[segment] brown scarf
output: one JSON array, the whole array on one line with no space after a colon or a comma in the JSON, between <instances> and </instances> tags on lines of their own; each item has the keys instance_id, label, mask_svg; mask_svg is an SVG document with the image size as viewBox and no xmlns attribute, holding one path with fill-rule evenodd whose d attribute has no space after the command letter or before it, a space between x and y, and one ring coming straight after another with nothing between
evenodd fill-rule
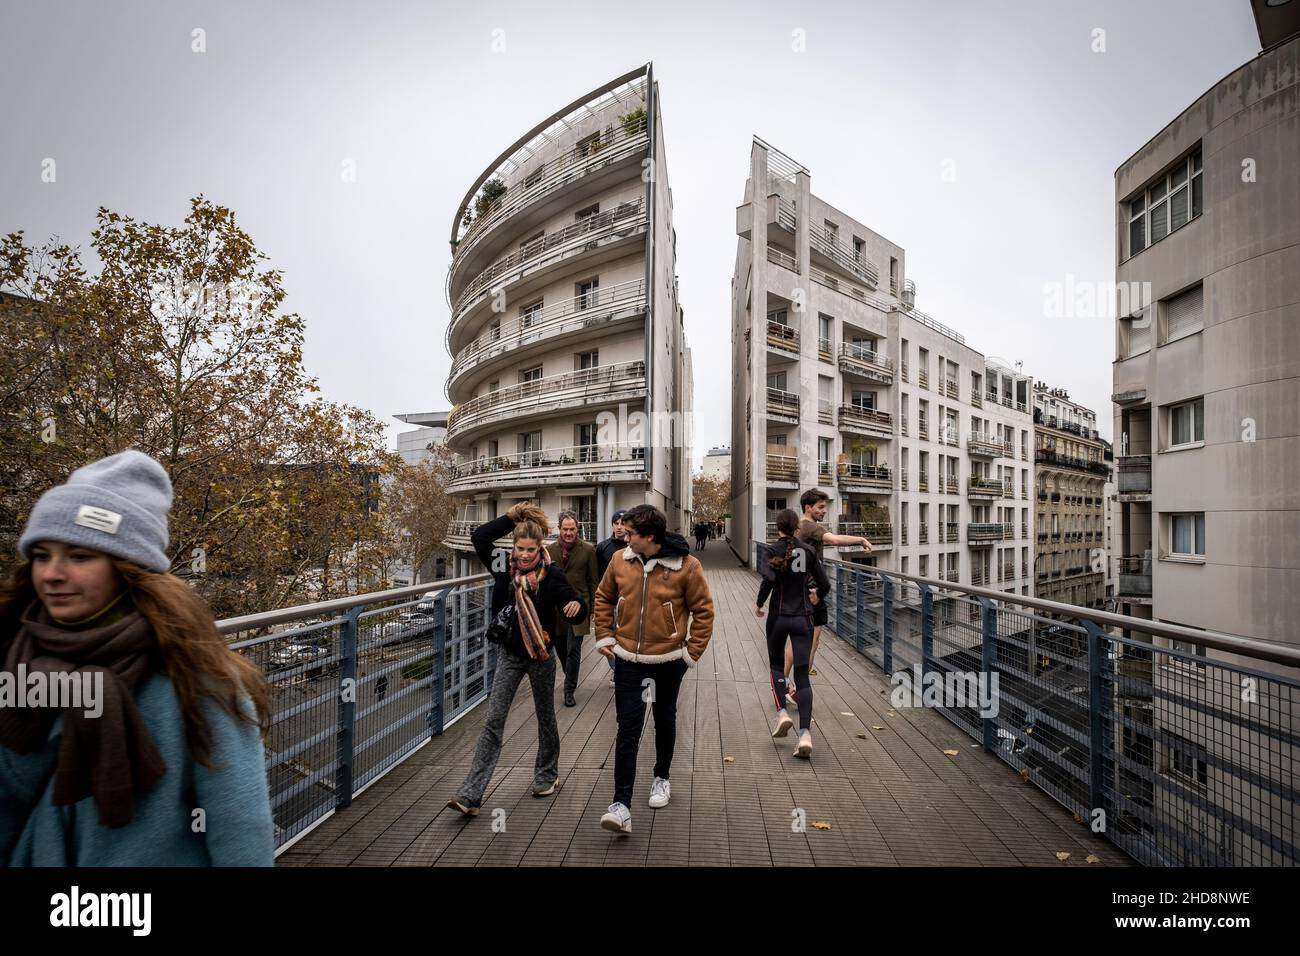
<instances>
[{"instance_id":1,"label":"brown scarf","mask_svg":"<svg viewBox=\"0 0 1300 956\"><path fill-rule=\"evenodd\" d=\"M53 804L71 805L93 795L102 826L121 827L134 817L136 797L156 783L167 769L134 699L133 690L156 666L156 641L149 623L137 609L103 626L75 631L54 623L38 599L23 612L20 629L11 642L4 660L5 669L16 679L22 664L26 673L70 674L80 681L83 674L103 673L102 712L97 718L86 717L85 708L0 708L0 744L24 755L43 746L59 712L64 719L54 779Z\"/></svg>"},{"instance_id":2,"label":"brown scarf","mask_svg":"<svg viewBox=\"0 0 1300 956\"><path fill-rule=\"evenodd\" d=\"M545 646L550 642L550 636L542 627L530 594L537 593L551 562L550 554L542 547L530 567L525 567L518 563L512 555L510 562L510 570L513 583L516 609L522 642L530 658L546 661L550 656Z\"/></svg>"}]
</instances>

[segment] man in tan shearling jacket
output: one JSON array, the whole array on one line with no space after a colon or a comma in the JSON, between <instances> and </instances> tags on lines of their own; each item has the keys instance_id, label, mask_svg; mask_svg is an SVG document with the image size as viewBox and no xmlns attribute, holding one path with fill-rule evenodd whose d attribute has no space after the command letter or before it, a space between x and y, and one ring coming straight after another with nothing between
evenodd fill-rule
<instances>
[{"instance_id":1,"label":"man in tan shearling jacket","mask_svg":"<svg viewBox=\"0 0 1300 956\"><path fill-rule=\"evenodd\" d=\"M615 799L601 820L602 828L622 833L631 833L630 801L634 783L638 747L645 716L645 702L651 702L655 722L656 762L648 806L656 809L667 805L670 797L669 773L675 742L676 701L685 672L696 665L711 640L714 612L710 590L701 564L690 552L690 545L681 535L667 531L664 513L649 505L638 505L622 516L629 546L614 555L596 591L594 616L597 650L614 660L615 696L618 728L615 752Z\"/></svg>"}]
</instances>

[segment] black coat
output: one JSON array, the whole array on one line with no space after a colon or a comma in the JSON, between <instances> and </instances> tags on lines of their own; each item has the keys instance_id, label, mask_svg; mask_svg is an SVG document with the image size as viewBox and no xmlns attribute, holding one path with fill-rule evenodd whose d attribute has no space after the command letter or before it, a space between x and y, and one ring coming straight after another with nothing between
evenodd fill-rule
<instances>
[{"instance_id":1,"label":"black coat","mask_svg":"<svg viewBox=\"0 0 1300 956\"><path fill-rule=\"evenodd\" d=\"M571 586L564 573L556 564L550 564L533 600L538 618L544 628L550 628L550 622L560 619L575 623L584 621L590 610L582 596ZM514 589L508 570L494 571L494 542L512 531L515 523L507 516L503 515L474 529L471 535L471 541L477 554L494 581L489 624L504 607L514 603ZM519 629L519 620L517 614L512 619L511 633L503 647L517 657L528 658ZM561 609L571 601L577 601L582 607L574 618L564 618ZM507 550L502 559L503 564L510 558ZM557 635L551 634L553 642Z\"/></svg>"},{"instance_id":2,"label":"black coat","mask_svg":"<svg viewBox=\"0 0 1300 956\"><path fill-rule=\"evenodd\" d=\"M768 547L761 570L762 578L756 603L761 608L771 595L769 611L771 615L788 614L813 615L813 606L808 597L808 590L813 587L819 595L819 601L824 602L831 587L824 568L813 549L804 542L795 540L792 547L790 562L784 570L778 571L767 562L773 553L784 553L786 545L782 540ZM795 552L800 550L804 553L804 572L796 572L791 569Z\"/></svg>"}]
</instances>

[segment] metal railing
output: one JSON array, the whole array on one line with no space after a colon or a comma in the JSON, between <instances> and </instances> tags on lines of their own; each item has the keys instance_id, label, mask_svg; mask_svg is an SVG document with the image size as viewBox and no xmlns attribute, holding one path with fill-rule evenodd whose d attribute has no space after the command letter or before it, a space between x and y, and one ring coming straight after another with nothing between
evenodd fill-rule
<instances>
[{"instance_id":1,"label":"metal railing","mask_svg":"<svg viewBox=\"0 0 1300 956\"><path fill-rule=\"evenodd\" d=\"M777 194L772 197L776 199L775 208L775 221L777 225L794 233L797 227L797 213L794 203Z\"/></svg>"},{"instance_id":2,"label":"metal railing","mask_svg":"<svg viewBox=\"0 0 1300 956\"><path fill-rule=\"evenodd\" d=\"M968 453L981 455L995 458L1007 455L1006 446L1004 442L993 438L986 434L970 434L967 440Z\"/></svg>"},{"instance_id":3,"label":"metal railing","mask_svg":"<svg viewBox=\"0 0 1300 956\"><path fill-rule=\"evenodd\" d=\"M1097 461L1061 454L1049 449L1040 448L1035 450L1035 462L1041 464L1049 464L1061 467L1065 467L1100 475L1109 475L1109 467L1102 461Z\"/></svg>"},{"instance_id":4,"label":"metal railing","mask_svg":"<svg viewBox=\"0 0 1300 956\"><path fill-rule=\"evenodd\" d=\"M1004 487L1002 482L995 478L986 478L978 476L971 476L968 480L968 495L975 496L983 496L990 495L996 497L1002 494Z\"/></svg>"},{"instance_id":5,"label":"metal railing","mask_svg":"<svg viewBox=\"0 0 1300 956\"><path fill-rule=\"evenodd\" d=\"M892 483L891 472L887 466L879 465L868 465L849 462L839 462L837 468L838 483L842 487L848 485L865 485L885 489L892 489Z\"/></svg>"},{"instance_id":6,"label":"metal railing","mask_svg":"<svg viewBox=\"0 0 1300 956\"><path fill-rule=\"evenodd\" d=\"M928 371L924 368L918 369L918 383L921 388L928 389L929 387L929 380Z\"/></svg>"},{"instance_id":7,"label":"metal railing","mask_svg":"<svg viewBox=\"0 0 1300 956\"><path fill-rule=\"evenodd\" d=\"M767 344L772 347L796 354L799 354L799 330L790 326L770 319L767 322Z\"/></svg>"},{"instance_id":8,"label":"metal railing","mask_svg":"<svg viewBox=\"0 0 1300 956\"><path fill-rule=\"evenodd\" d=\"M447 433L448 442L471 427L513 414L531 414L539 404L589 398L614 400L609 393L644 387L645 363L639 360L577 370L504 387L473 398L455 407L448 416Z\"/></svg>"},{"instance_id":9,"label":"metal railing","mask_svg":"<svg viewBox=\"0 0 1300 956\"><path fill-rule=\"evenodd\" d=\"M537 167L515 187L509 189L479 213L459 238L453 256L459 260L498 224L517 211L565 187L599 168L637 152L646 142L647 121L643 116L638 122L627 124L619 123L610 130L607 139L596 140L600 145L593 149L594 143L584 143Z\"/></svg>"},{"instance_id":10,"label":"metal railing","mask_svg":"<svg viewBox=\"0 0 1300 956\"><path fill-rule=\"evenodd\" d=\"M1117 490L1118 494L1151 493L1151 455L1136 455L1116 458Z\"/></svg>"},{"instance_id":11,"label":"metal railing","mask_svg":"<svg viewBox=\"0 0 1300 956\"><path fill-rule=\"evenodd\" d=\"M811 222L809 229L811 250L830 259L837 268L867 284L873 289L877 287L879 280L879 273L875 266L867 259L858 255L853 249L836 235L827 231L824 227Z\"/></svg>"},{"instance_id":12,"label":"metal railing","mask_svg":"<svg viewBox=\"0 0 1300 956\"><path fill-rule=\"evenodd\" d=\"M944 389L942 394L949 398L957 399L959 394L959 388L956 382L952 380L946 380L944 383Z\"/></svg>"},{"instance_id":13,"label":"metal railing","mask_svg":"<svg viewBox=\"0 0 1300 956\"><path fill-rule=\"evenodd\" d=\"M939 533L939 543L957 543L960 541L959 522L940 522L938 527Z\"/></svg>"},{"instance_id":14,"label":"metal railing","mask_svg":"<svg viewBox=\"0 0 1300 956\"><path fill-rule=\"evenodd\" d=\"M798 457L772 453L770 450L766 455L767 478L771 481L797 482L799 478Z\"/></svg>"},{"instance_id":15,"label":"metal railing","mask_svg":"<svg viewBox=\"0 0 1300 956\"><path fill-rule=\"evenodd\" d=\"M800 396L796 393L787 392L770 386L767 389L767 408L768 414L772 414L797 418L799 416Z\"/></svg>"},{"instance_id":16,"label":"metal railing","mask_svg":"<svg viewBox=\"0 0 1300 956\"><path fill-rule=\"evenodd\" d=\"M475 480L475 484L485 484L496 478L508 482L527 477L552 478L599 475L601 480L608 480L611 472L627 471L634 474L645 470L645 447L612 443L554 447L473 459L456 464L452 470L452 482Z\"/></svg>"},{"instance_id":17,"label":"metal railing","mask_svg":"<svg viewBox=\"0 0 1300 956\"><path fill-rule=\"evenodd\" d=\"M784 268L797 274L800 272L798 261L792 256L780 249L770 245L767 248L767 257L768 261Z\"/></svg>"},{"instance_id":18,"label":"metal railing","mask_svg":"<svg viewBox=\"0 0 1300 956\"><path fill-rule=\"evenodd\" d=\"M839 409L839 425L842 429L847 425L856 425L877 432L892 434L892 416L886 412L851 404L840 404Z\"/></svg>"},{"instance_id":19,"label":"metal railing","mask_svg":"<svg viewBox=\"0 0 1300 956\"><path fill-rule=\"evenodd\" d=\"M1152 558L1149 552L1144 555L1127 556L1116 558L1118 575L1117 591L1120 596L1137 597L1152 597Z\"/></svg>"},{"instance_id":20,"label":"metal railing","mask_svg":"<svg viewBox=\"0 0 1300 956\"><path fill-rule=\"evenodd\" d=\"M553 304L528 315L502 321L499 327L490 327L457 353L452 365L449 378L453 381L463 372L497 355L566 333L590 328L612 320L618 316L631 316L645 312L646 302L643 280L638 279L591 291Z\"/></svg>"},{"instance_id":21,"label":"metal railing","mask_svg":"<svg viewBox=\"0 0 1300 956\"><path fill-rule=\"evenodd\" d=\"M1013 528L1010 524L997 522L967 522L967 539L969 543L1001 541L1012 536Z\"/></svg>"},{"instance_id":22,"label":"metal railing","mask_svg":"<svg viewBox=\"0 0 1300 956\"><path fill-rule=\"evenodd\" d=\"M994 708L948 692L938 712L1141 864L1171 866L1296 865L1300 860L1296 836L1295 705L1300 696L1300 651L1293 647L1176 626L981 588L954 587L944 581L902 575L831 559L825 562L833 584L828 599L829 629L890 675L901 674L952 689L983 680ZM1192 649L1173 650L1173 640Z\"/></svg>"},{"instance_id":23,"label":"metal railing","mask_svg":"<svg viewBox=\"0 0 1300 956\"><path fill-rule=\"evenodd\" d=\"M543 258L548 261L569 252L570 245L582 251L592 242L626 228L626 220L643 218L646 214L644 197L622 203L606 211L588 216L522 246L514 252L495 261L470 281L457 299L453 311L453 325L474 300L488 291L501 280L526 266L537 266Z\"/></svg>"},{"instance_id":24,"label":"metal railing","mask_svg":"<svg viewBox=\"0 0 1300 956\"><path fill-rule=\"evenodd\" d=\"M892 543L893 537L892 523L886 522L867 522L839 519L836 526L837 533L847 535L866 537L874 546Z\"/></svg>"},{"instance_id":25,"label":"metal railing","mask_svg":"<svg viewBox=\"0 0 1300 956\"><path fill-rule=\"evenodd\" d=\"M832 400L818 398L818 419L820 423L829 424L833 423L834 406Z\"/></svg>"},{"instance_id":26,"label":"metal railing","mask_svg":"<svg viewBox=\"0 0 1300 956\"><path fill-rule=\"evenodd\" d=\"M485 573L219 621L218 629L233 640L228 646L262 670L271 688L270 734L266 743L266 764L277 849L338 808L347 807L359 792L486 698L495 661L484 638L492 579Z\"/></svg>"},{"instance_id":27,"label":"metal railing","mask_svg":"<svg viewBox=\"0 0 1300 956\"><path fill-rule=\"evenodd\" d=\"M851 343L841 343L839 350L839 365L841 370L864 375L879 381L892 382L893 374L893 364L892 360L860 344Z\"/></svg>"},{"instance_id":28,"label":"metal railing","mask_svg":"<svg viewBox=\"0 0 1300 956\"><path fill-rule=\"evenodd\" d=\"M975 407L982 407L983 405L981 390L978 388L972 388L970 395L970 403Z\"/></svg>"},{"instance_id":29,"label":"metal railing","mask_svg":"<svg viewBox=\"0 0 1300 956\"><path fill-rule=\"evenodd\" d=\"M928 419L923 415L918 415L917 438L928 441L929 435Z\"/></svg>"}]
</instances>

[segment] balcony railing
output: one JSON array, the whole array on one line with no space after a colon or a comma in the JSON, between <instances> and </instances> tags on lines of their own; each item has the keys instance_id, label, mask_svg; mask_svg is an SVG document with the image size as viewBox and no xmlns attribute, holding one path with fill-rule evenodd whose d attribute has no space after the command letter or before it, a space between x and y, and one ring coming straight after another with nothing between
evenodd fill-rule
<instances>
[{"instance_id":1,"label":"balcony railing","mask_svg":"<svg viewBox=\"0 0 1300 956\"><path fill-rule=\"evenodd\" d=\"M839 427L844 430L847 426L850 430L855 427L875 433L882 433L892 435L893 429L892 416L886 412L851 404L840 404L839 409Z\"/></svg>"},{"instance_id":2,"label":"balcony railing","mask_svg":"<svg viewBox=\"0 0 1300 956\"><path fill-rule=\"evenodd\" d=\"M928 475L923 472L919 474L917 486L919 492L925 492L929 491L929 482Z\"/></svg>"},{"instance_id":3,"label":"balcony railing","mask_svg":"<svg viewBox=\"0 0 1300 956\"><path fill-rule=\"evenodd\" d=\"M646 143L646 120L644 116L640 121L626 126L620 123L606 133L598 149L592 149L589 145L576 147L534 169L527 178L508 190L474 218L471 224L461 235L454 251L455 259L460 259L497 225L524 207L560 190L596 169L636 152ZM532 184L524 187L524 181Z\"/></svg>"},{"instance_id":4,"label":"balcony railing","mask_svg":"<svg viewBox=\"0 0 1300 956\"><path fill-rule=\"evenodd\" d=\"M796 393L787 392L773 387L767 387L767 411L769 415L799 418L800 396Z\"/></svg>"},{"instance_id":5,"label":"balcony railing","mask_svg":"<svg viewBox=\"0 0 1300 956\"><path fill-rule=\"evenodd\" d=\"M851 462L840 462L837 466L837 474L838 482L841 487L854 486L863 486L888 490L892 490L892 477L888 466L859 464Z\"/></svg>"},{"instance_id":6,"label":"balcony railing","mask_svg":"<svg viewBox=\"0 0 1300 956\"><path fill-rule=\"evenodd\" d=\"M454 408L448 416L447 440L451 441L472 427L501 418L519 414L531 414L539 405L569 401L584 402L589 399L612 401L611 394L644 387L645 367L641 360L573 371L501 388L469 400Z\"/></svg>"},{"instance_id":7,"label":"balcony railing","mask_svg":"<svg viewBox=\"0 0 1300 956\"><path fill-rule=\"evenodd\" d=\"M900 470L900 491L909 491L908 470L904 468Z\"/></svg>"},{"instance_id":8,"label":"balcony railing","mask_svg":"<svg viewBox=\"0 0 1300 956\"><path fill-rule=\"evenodd\" d=\"M892 383L893 377L893 364L892 360L862 345L854 343L841 343L839 350L839 366L841 371L857 375L887 384Z\"/></svg>"},{"instance_id":9,"label":"balcony railing","mask_svg":"<svg viewBox=\"0 0 1300 956\"><path fill-rule=\"evenodd\" d=\"M928 371L924 368L918 369L918 383L921 388L929 390L929 380Z\"/></svg>"},{"instance_id":10,"label":"balcony railing","mask_svg":"<svg viewBox=\"0 0 1300 956\"><path fill-rule=\"evenodd\" d=\"M830 338L819 337L818 342L818 354L819 360L830 362L832 359L832 354L833 344Z\"/></svg>"},{"instance_id":11,"label":"balcony railing","mask_svg":"<svg viewBox=\"0 0 1300 956\"><path fill-rule=\"evenodd\" d=\"M784 268L797 274L800 272L798 261L792 256L780 249L770 245L767 248L767 257L768 261Z\"/></svg>"},{"instance_id":12,"label":"balcony railing","mask_svg":"<svg viewBox=\"0 0 1300 956\"><path fill-rule=\"evenodd\" d=\"M1152 560L1149 553L1145 555L1121 557L1117 559L1118 582L1117 591L1119 597L1141 597L1150 598L1152 594Z\"/></svg>"},{"instance_id":13,"label":"balcony railing","mask_svg":"<svg viewBox=\"0 0 1300 956\"><path fill-rule=\"evenodd\" d=\"M450 379L454 380L462 373L497 355L571 332L590 329L618 318L644 313L646 302L643 280L638 279L599 289L555 303L527 316L504 320L499 327L489 328L457 353L451 368Z\"/></svg>"},{"instance_id":14,"label":"balcony railing","mask_svg":"<svg viewBox=\"0 0 1300 956\"><path fill-rule=\"evenodd\" d=\"M767 344L771 347L798 355L800 350L799 343L799 332L796 328L768 319L767 324Z\"/></svg>"},{"instance_id":15,"label":"balcony railing","mask_svg":"<svg viewBox=\"0 0 1300 956\"><path fill-rule=\"evenodd\" d=\"M970 455L992 458L1003 456L1005 452L1004 443L986 434L970 434L967 440L967 448Z\"/></svg>"},{"instance_id":16,"label":"balcony railing","mask_svg":"<svg viewBox=\"0 0 1300 956\"><path fill-rule=\"evenodd\" d=\"M1100 475L1109 475L1109 468L1103 461L1095 461L1057 453L1049 449L1040 448L1035 450L1035 462L1039 464L1048 464L1058 467L1074 469Z\"/></svg>"},{"instance_id":17,"label":"balcony railing","mask_svg":"<svg viewBox=\"0 0 1300 956\"><path fill-rule=\"evenodd\" d=\"M909 382L909 366L907 361L903 360L900 367L901 379L905 382Z\"/></svg>"},{"instance_id":18,"label":"balcony railing","mask_svg":"<svg viewBox=\"0 0 1300 956\"><path fill-rule=\"evenodd\" d=\"M972 586L979 587L983 586L987 583L987 576L983 566L976 566L972 568L971 581Z\"/></svg>"},{"instance_id":19,"label":"balcony railing","mask_svg":"<svg viewBox=\"0 0 1300 956\"><path fill-rule=\"evenodd\" d=\"M799 478L799 466L797 457L779 452L773 452L773 446L769 446L766 456L767 477L769 481L797 482Z\"/></svg>"},{"instance_id":20,"label":"balcony railing","mask_svg":"<svg viewBox=\"0 0 1300 956\"><path fill-rule=\"evenodd\" d=\"M847 535L865 537L876 547L891 543L893 539L892 525L887 522L862 522L839 519L837 523L837 533Z\"/></svg>"},{"instance_id":21,"label":"balcony railing","mask_svg":"<svg viewBox=\"0 0 1300 956\"><path fill-rule=\"evenodd\" d=\"M602 476L601 480L608 480L613 472L633 474L645 472L645 447L624 444L590 444L524 451L513 454L476 458L456 464L452 469L453 491L464 490L453 486L464 483L474 487L536 479Z\"/></svg>"},{"instance_id":22,"label":"balcony railing","mask_svg":"<svg viewBox=\"0 0 1300 956\"><path fill-rule=\"evenodd\" d=\"M499 259L486 268L469 283L458 298L454 310L454 315L460 317L474 300L527 267L531 268L567 255L576 249L580 252L591 243L627 228L628 221L645 217L645 201L641 198L620 204L606 211L588 216L522 246L514 252Z\"/></svg>"},{"instance_id":23,"label":"balcony railing","mask_svg":"<svg viewBox=\"0 0 1300 956\"><path fill-rule=\"evenodd\" d=\"M945 482L946 492L950 494L959 494L959 480L956 474L946 476Z\"/></svg>"},{"instance_id":24,"label":"balcony railing","mask_svg":"<svg viewBox=\"0 0 1300 956\"><path fill-rule=\"evenodd\" d=\"M1003 492L1003 485L1001 481L995 478L988 478L977 476L971 476L968 481L967 495L973 497L1000 497Z\"/></svg>"},{"instance_id":25,"label":"balcony railing","mask_svg":"<svg viewBox=\"0 0 1300 956\"><path fill-rule=\"evenodd\" d=\"M778 194L774 196L775 200L776 212L775 222L792 233L797 230L797 216L795 204Z\"/></svg>"},{"instance_id":26,"label":"balcony railing","mask_svg":"<svg viewBox=\"0 0 1300 956\"><path fill-rule=\"evenodd\" d=\"M941 522L939 525L939 543L958 543L960 539L960 522Z\"/></svg>"},{"instance_id":27,"label":"balcony railing","mask_svg":"<svg viewBox=\"0 0 1300 956\"><path fill-rule=\"evenodd\" d=\"M929 530L927 524L920 524L918 532L918 544L925 544L929 543Z\"/></svg>"},{"instance_id":28,"label":"balcony railing","mask_svg":"<svg viewBox=\"0 0 1300 956\"><path fill-rule=\"evenodd\" d=\"M864 257L859 256L855 251L840 239L814 223L810 225L810 243L812 251L828 258L840 270L875 289L878 284L879 274L875 266Z\"/></svg>"},{"instance_id":29,"label":"balcony railing","mask_svg":"<svg viewBox=\"0 0 1300 956\"><path fill-rule=\"evenodd\" d=\"M957 399L959 395L959 387L956 381L949 380L945 380L943 393L947 398Z\"/></svg>"},{"instance_id":30,"label":"balcony railing","mask_svg":"<svg viewBox=\"0 0 1300 956\"><path fill-rule=\"evenodd\" d=\"M1116 459L1117 481L1117 490L1119 494L1149 494L1151 490L1151 455L1146 455L1120 457Z\"/></svg>"},{"instance_id":31,"label":"balcony railing","mask_svg":"<svg viewBox=\"0 0 1300 956\"><path fill-rule=\"evenodd\" d=\"M924 440L928 440L929 436L928 419L922 415L918 416L917 433L917 438Z\"/></svg>"},{"instance_id":32,"label":"balcony railing","mask_svg":"<svg viewBox=\"0 0 1300 956\"><path fill-rule=\"evenodd\" d=\"M967 539L969 544L983 543L1004 540L1011 536L1012 526L1004 523L971 522L967 523Z\"/></svg>"},{"instance_id":33,"label":"balcony railing","mask_svg":"<svg viewBox=\"0 0 1300 956\"><path fill-rule=\"evenodd\" d=\"M978 388L972 388L970 395L970 403L975 407L982 407L983 405L981 390Z\"/></svg>"},{"instance_id":34,"label":"balcony railing","mask_svg":"<svg viewBox=\"0 0 1300 956\"><path fill-rule=\"evenodd\" d=\"M900 414L900 435L903 437L909 437L909 423L908 416L905 412Z\"/></svg>"},{"instance_id":35,"label":"balcony railing","mask_svg":"<svg viewBox=\"0 0 1300 956\"><path fill-rule=\"evenodd\" d=\"M834 408L832 400L818 398L818 419L820 423L827 424L833 424Z\"/></svg>"}]
</instances>

